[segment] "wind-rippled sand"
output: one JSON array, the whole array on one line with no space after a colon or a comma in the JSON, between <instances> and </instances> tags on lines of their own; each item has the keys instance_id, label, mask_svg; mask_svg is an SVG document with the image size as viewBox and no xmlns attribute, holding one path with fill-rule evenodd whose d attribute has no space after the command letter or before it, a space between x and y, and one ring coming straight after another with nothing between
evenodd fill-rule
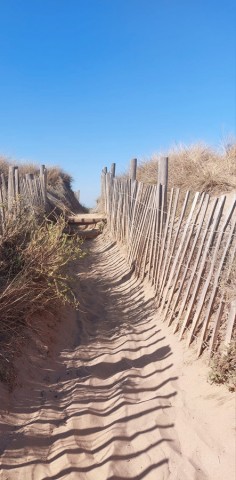
<instances>
[{"instance_id":1,"label":"wind-rippled sand","mask_svg":"<svg viewBox=\"0 0 236 480\"><path fill-rule=\"evenodd\" d=\"M234 451L233 428L234 397L223 387L210 386L206 380L207 373L202 361L195 361L192 351L185 352L183 347L159 319L153 300L151 289L137 281L129 270L124 257L118 248L108 236L103 235L88 244L92 251L82 265L73 265L73 275L77 277L78 293L81 303L80 312L62 311L59 321L38 320L38 333L28 339L27 355L18 361L18 385L13 393L7 393L5 387L1 387L0 424L0 479L5 480L44 480L48 479L111 480L206 480L234 479Z\"/></svg>"}]
</instances>

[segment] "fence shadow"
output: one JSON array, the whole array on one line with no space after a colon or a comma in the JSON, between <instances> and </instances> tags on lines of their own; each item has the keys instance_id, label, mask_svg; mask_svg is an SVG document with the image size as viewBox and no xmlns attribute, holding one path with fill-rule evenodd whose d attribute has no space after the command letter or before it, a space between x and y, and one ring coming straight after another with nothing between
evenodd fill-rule
<instances>
[{"instance_id":1,"label":"fence shadow","mask_svg":"<svg viewBox=\"0 0 236 480\"><path fill-rule=\"evenodd\" d=\"M0 443L2 456L0 470L5 476L25 473L25 478L45 479L75 478L105 478L109 480L144 479L152 472L168 472L168 452L175 439L173 418L171 413L172 401L176 394L175 383L178 378L172 375L171 349L166 339L156 325L154 303L151 295L147 296L140 282L132 277L121 257L119 267L117 247L108 241L104 245L100 237L96 242L103 253L99 254L92 251L85 261L86 274L81 276L78 287L78 293L81 303L75 323L76 327L71 342L64 343L63 349L39 364L36 355L32 360L32 376L28 379L27 394L18 395L17 400L12 406L11 420L21 419L19 424L9 426L9 432L2 436ZM142 473L137 465L143 464ZM3 421L0 429L6 428ZM113 264L112 257L117 263Z\"/></svg>"}]
</instances>

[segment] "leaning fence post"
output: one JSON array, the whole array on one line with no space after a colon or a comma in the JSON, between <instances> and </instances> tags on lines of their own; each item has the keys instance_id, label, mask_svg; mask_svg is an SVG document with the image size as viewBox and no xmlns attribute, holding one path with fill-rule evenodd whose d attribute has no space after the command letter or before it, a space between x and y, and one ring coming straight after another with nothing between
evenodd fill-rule
<instances>
[{"instance_id":1,"label":"leaning fence post","mask_svg":"<svg viewBox=\"0 0 236 480\"><path fill-rule=\"evenodd\" d=\"M158 182L161 186L163 190L164 185L165 186L164 199L163 211L164 213L163 218L164 224L166 220L167 210L167 199L168 179L168 157L160 157L159 161L158 176Z\"/></svg>"}]
</instances>

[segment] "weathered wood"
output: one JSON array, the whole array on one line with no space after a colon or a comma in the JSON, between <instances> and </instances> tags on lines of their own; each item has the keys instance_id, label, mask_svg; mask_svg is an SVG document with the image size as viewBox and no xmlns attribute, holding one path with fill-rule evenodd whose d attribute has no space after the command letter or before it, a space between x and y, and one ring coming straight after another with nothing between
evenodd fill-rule
<instances>
[{"instance_id":1,"label":"weathered wood","mask_svg":"<svg viewBox=\"0 0 236 480\"><path fill-rule=\"evenodd\" d=\"M138 253L142 236L145 228L145 223L148 209L151 207L152 191L152 190L151 186L147 186L146 190L144 193L144 198L139 201L140 208L138 213L136 225L136 229L134 242L131 248L132 248L132 254L133 258L136 262L137 265L138 263Z\"/></svg>"},{"instance_id":2,"label":"weathered wood","mask_svg":"<svg viewBox=\"0 0 236 480\"><path fill-rule=\"evenodd\" d=\"M158 178L158 182L163 188L165 185L165 193L163 201L164 202L163 209L164 214L163 217L163 221L165 224L167 212L167 200L168 180L168 157L161 157L159 160L159 167Z\"/></svg>"},{"instance_id":3,"label":"weathered wood","mask_svg":"<svg viewBox=\"0 0 236 480\"><path fill-rule=\"evenodd\" d=\"M136 227L138 212L140 205L138 199L141 198L143 189L143 184L141 183L137 183L136 186L136 191L133 208L132 218L130 230L130 238L128 248L128 262L130 266L133 260L132 252L136 231Z\"/></svg>"},{"instance_id":4,"label":"weathered wood","mask_svg":"<svg viewBox=\"0 0 236 480\"><path fill-rule=\"evenodd\" d=\"M179 289L174 302L172 306L172 309L170 314L169 325L171 324L174 315L183 289L190 269L190 265L196 252L196 249L199 238L200 237L204 221L208 207L209 203L209 198L210 198L208 194L206 194L205 197L205 204L202 209L200 222L199 222L195 235L188 259L184 267L184 271L180 281ZM178 329L179 324L177 320L174 330L175 334Z\"/></svg>"},{"instance_id":5,"label":"weathered wood","mask_svg":"<svg viewBox=\"0 0 236 480\"><path fill-rule=\"evenodd\" d=\"M8 209L9 213L11 211L14 204L15 197L14 178L14 168L13 166L9 166L8 179Z\"/></svg>"},{"instance_id":6,"label":"weathered wood","mask_svg":"<svg viewBox=\"0 0 236 480\"><path fill-rule=\"evenodd\" d=\"M2 187L0 187L0 227L2 232L4 232L5 226L5 207L2 190Z\"/></svg>"},{"instance_id":7,"label":"weathered wood","mask_svg":"<svg viewBox=\"0 0 236 480\"><path fill-rule=\"evenodd\" d=\"M44 204L46 208L47 200L47 168L46 170L45 165L41 165L40 168L40 177L42 193Z\"/></svg>"},{"instance_id":8,"label":"weathered wood","mask_svg":"<svg viewBox=\"0 0 236 480\"><path fill-rule=\"evenodd\" d=\"M159 278L164 257L164 252L167 247L167 238L169 226L171 212L172 208L174 192L174 190L172 187L168 208L167 217L165 226L164 235L162 242L160 254L160 259L158 263L158 267L156 273L154 276L153 281L156 288L159 282Z\"/></svg>"},{"instance_id":9,"label":"weathered wood","mask_svg":"<svg viewBox=\"0 0 236 480\"><path fill-rule=\"evenodd\" d=\"M116 166L116 165L117 164L113 163L112 162L110 172L112 180L115 176Z\"/></svg>"},{"instance_id":10,"label":"weathered wood","mask_svg":"<svg viewBox=\"0 0 236 480\"><path fill-rule=\"evenodd\" d=\"M215 265L217 258L219 247L226 228L232 216L235 206L235 201L231 208L230 208L223 225L219 233L214 250L213 259L212 257L210 268L206 280L202 289L200 297L197 304L194 316L192 322L189 335L187 341L187 345L190 345L201 313L206 296L213 273Z\"/></svg>"},{"instance_id":11,"label":"weathered wood","mask_svg":"<svg viewBox=\"0 0 236 480\"><path fill-rule=\"evenodd\" d=\"M142 247L143 242L145 242L145 240L146 234L145 234L147 222L147 217L149 212L152 207L153 201L153 190L152 186L149 186L149 192L148 199L147 203L143 203L143 211L139 221L138 230L137 240L135 253L136 261L137 271L139 271L139 265L141 260L141 256L140 254Z\"/></svg>"},{"instance_id":12,"label":"weathered wood","mask_svg":"<svg viewBox=\"0 0 236 480\"><path fill-rule=\"evenodd\" d=\"M1 185L2 191L3 203L6 204L7 202L7 188L4 174L2 172L1 177Z\"/></svg>"},{"instance_id":13,"label":"weathered wood","mask_svg":"<svg viewBox=\"0 0 236 480\"><path fill-rule=\"evenodd\" d=\"M129 175L132 182L134 182L136 180L137 164L137 159L135 158L130 161L130 171Z\"/></svg>"},{"instance_id":14,"label":"weathered wood","mask_svg":"<svg viewBox=\"0 0 236 480\"><path fill-rule=\"evenodd\" d=\"M143 250L140 254L140 258L143 259L143 279L145 276L145 272L148 255L149 255L149 263L148 274L150 277L150 269L152 268L153 254L153 250L155 243L155 233L157 218L157 211L156 198L158 195L158 187L154 185L152 188L153 188L153 198L152 209L151 207L148 213L147 224L147 225L145 242Z\"/></svg>"},{"instance_id":15,"label":"weathered wood","mask_svg":"<svg viewBox=\"0 0 236 480\"><path fill-rule=\"evenodd\" d=\"M168 178L168 165L166 172L166 180L160 180L161 171L159 167L159 186L142 184L136 181L136 161L131 162L129 179L114 178L112 174L102 174L102 185L107 214L108 227L115 238L120 242L127 246L128 264L134 268L137 277L148 278L154 286L156 291L163 320L168 316L168 326L175 320L175 332L179 329L181 338L186 328L190 328L190 335L199 337L200 332L200 343L205 345L205 340L210 334L212 329L212 349L220 320L211 325L212 312L215 304L219 278L235 235L232 229L231 241L226 234L221 235L221 226L218 230L221 218L224 227L229 224L229 219L225 221L222 213L225 200L224 196L210 204L209 195L197 193L188 208L190 192L187 192L182 206L180 215L176 215L179 197L179 190L172 189L167 209L165 204L166 186ZM209 257L213 252L213 265L210 264ZM202 319L202 309L203 303L206 316ZM209 267L211 271L211 275L205 272ZM220 304L224 303L224 299L220 298ZM209 301L205 307L206 297ZM199 347L199 355L203 348Z\"/></svg>"},{"instance_id":16,"label":"weathered wood","mask_svg":"<svg viewBox=\"0 0 236 480\"><path fill-rule=\"evenodd\" d=\"M182 209L178 222L176 232L174 238L173 243L170 250L169 257L167 260L167 263L162 281L162 285L159 291L159 296L161 300L163 293L166 284L166 280L168 276L170 267L172 260L173 257L174 259L174 252L179 235L180 229L182 224L189 198L190 193L191 192L187 191L185 197L184 203L183 204ZM159 306L161 302L159 300Z\"/></svg>"},{"instance_id":17,"label":"weathered wood","mask_svg":"<svg viewBox=\"0 0 236 480\"><path fill-rule=\"evenodd\" d=\"M19 170L17 166L15 166L14 169L14 174L15 190L15 196L17 203L19 200L20 189L19 184Z\"/></svg>"},{"instance_id":18,"label":"weathered wood","mask_svg":"<svg viewBox=\"0 0 236 480\"><path fill-rule=\"evenodd\" d=\"M168 185L168 157L161 157L159 160L159 164L158 179L158 183L162 185L162 186L165 185L167 189Z\"/></svg>"},{"instance_id":19,"label":"weathered wood","mask_svg":"<svg viewBox=\"0 0 236 480\"><path fill-rule=\"evenodd\" d=\"M205 318L203 324L199 343L199 347L197 353L198 358L202 351L204 340L205 342L206 334L210 318L213 307L213 303L215 299L219 285L219 280L224 263L231 243L233 239L233 235L235 234L236 226L236 220L235 220L231 229L228 235L228 238L223 252L221 256L220 255L219 265L217 266L217 270L214 274L214 281L210 298L207 305L207 309L205 314ZM217 253L215 253L215 258L217 257ZM221 238L219 242L220 245Z\"/></svg>"},{"instance_id":20,"label":"weathered wood","mask_svg":"<svg viewBox=\"0 0 236 480\"><path fill-rule=\"evenodd\" d=\"M176 254L174 256L173 263L171 268L170 273L165 290L164 292L160 310L160 315L165 307L165 305L169 291L177 266L181 259L180 257L181 251L186 240L186 238L190 222L191 222L194 210L196 206L199 196L199 192L197 192L194 197L190 212L185 225L182 236L181 235L179 246L178 246Z\"/></svg>"},{"instance_id":21,"label":"weathered wood","mask_svg":"<svg viewBox=\"0 0 236 480\"><path fill-rule=\"evenodd\" d=\"M213 353L215 344L217 340L218 333L220 328L220 324L225 304L223 300L221 300L219 304L213 327L212 333L209 345L209 358L210 360Z\"/></svg>"},{"instance_id":22,"label":"weathered wood","mask_svg":"<svg viewBox=\"0 0 236 480\"><path fill-rule=\"evenodd\" d=\"M194 201L192 207L192 211L193 219L191 215L191 211L185 227L186 235L182 237L179 248L180 250L180 255L175 268L173 278L172 284L169 291L167 303L163 319L164 322L168 314L170 305L175 292L182 268L187 257L187 253L193 234L194 228L199 216L202 206L205 196L204 192L201 196L200 201L197 208L198 194L195 195ZM171 324L171 320L168 323L169 326Z\"/></svg>"},{"instance_id":23,"label":"weathered wood","mask_svg":"<svg viewBox=\"0 0 236 480\"><path fill-rule=\"evenodd\" d=\"M106 215L97 214L95 213L91 214L87 214L81 213L83 214L77 214L73 216L69 216L68 219L68 223L74 224L85 225L89 225L98 223L104 221L105 223L106 219Z\"/></svg>"},{"instance_id":24,"label":"weathered wood","mask_svg":"<svg viewBox=\"0 0 236 480\"><path fill-rule=\"evenodd\" d=\"M235 324L236 318L236 299L232 301L230 305L228 317L227 321L226 330L225 336L224 343L225 348L228 348L230 344L232 337L233 329Z\"/></svg>"},{"instance_id":25,"label":"weathered wood","mask_svg":"<svg viewBox=\"0 0 236 480\"><path fill-rule=\"evenodd\" d=\"M222 196L219 203L217 199L213 205L213 213L211 216L210 221L208 225L211 224L212 216L213 214L215 215L210 229L209 237L206 244L205 248L203 250L203 244L201 249L199 249L198 254L188 287L188 293L192 285L195 274L196 273L196 277L195 286L192 293L191 297L188 303L186 314L181 327L180 332L179 338L181 339L186 328L189 322L192 311L196 301L196 297L200 287L204 269L209 252L211 246L213 241L218 227L225 201L225 196ZM205 240L208 230L204 234L204 240ZM216 210L215 209L216 203L218 203ZM199 262L199 268L197 272L196 271L198 266Z\"/></svg>"},{"instance_id":26,"label":"weathered wood","mask_svg":"<svg viewBox=\"0 0 236 480\"><path fill-rule=\"evenodd\" d=\"M160 201L159 205L160 205L159 211L160 209L159 224L159 229L157 233L157 237L156 239L157 245L156 258L154 263L153 272L152 284L154 284L154 280L156 276L156 273L160 259L161 246L163 241L163 230L165 221L166 213L165 209L166 207L165 203L166 191L166 186L164 185L159 185L160 190L160 194L159 199L160 197Z\"/></svg>"},{"instance_id":27,"label":"weathered wood","mask_svg":"<svg viewBox=\"0 0 236 480\"><path fill-rule=\"evenodd\" d=\"M175 197L171 211L169 226L167 232L166 244L164 257L162 271L159 282L156 281L156 289L158 285L159 287L158 289L161 293L162 285L164 285L166 274L167 268L168 270L169 262L171 261L172 249L171 242L174 225L174 222L178 203L179 195L179 189L175 189Z\"/></svg>"}]
</instances>

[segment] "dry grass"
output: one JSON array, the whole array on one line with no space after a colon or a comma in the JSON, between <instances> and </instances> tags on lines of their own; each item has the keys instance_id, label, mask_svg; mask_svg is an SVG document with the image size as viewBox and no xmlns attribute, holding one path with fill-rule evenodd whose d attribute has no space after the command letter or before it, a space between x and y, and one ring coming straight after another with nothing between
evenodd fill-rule
<instances>
[{"instance_id":1,"label":"dry grass","mask_svg":"<svg viewBox=\"0 0 236 480\"><path fill-rule=\"evenodd\" d=\"M3 234L0 238L0 377L7 382L9 371L9 360L12 356L12 346L10 351L8 347L13 337L19 338L24 330L23 328L30 320L30 329L33 325L33 319L36 312L52 311L63 303L70 303L76 308L78 304L70 285L71 281L67 271L67 264L77 258L83 257L84 254L81 249L81 241L75 236L69 236L63 233L66 225L63 217L58 218L56 223L45 219L39 223L34 216L21 215L14 221L9 221Z\"/></svg>"},{"instance_id":2,"label":"dry grass","mask_svg":"<svg viewBox=\"0 0 236 480\"><path fill-rule=\"evenodd\" d=\"M49 207L58 214L65 211L76 213L86 212L87 208L80 204L72 189L72 176L57 166L54 166L47 168L48 190L50 197ZM25 175L26 173L39 174L39 165L31 163L20 164L0 155L0 173L3 173L7 180L9 166L18 165L20 175Z\"/></svg>"},{"instance_id":3,"label":"dry grass","mask_svg":"<svg viewBox=\"0 0 236 480\"><path fill-rule=\"evenodd\" d=\"M149 160L143 162L138 166L137 175L137 179L142 182L152 184L157 182L158 168L158 159L162 156L169 156L169 188L176 187L180 188L182 193L187 190L212 192L211 193L215 194L223 193L236 189L236 143L225 147L223 153L216 152L208 146L201 144L192 145L188 147L181 145L162 154L156 154Z\"/></svg>"},{"instance_id":4,"label":"dry grass","mask_svg":"<svg viewBox=\"0 0 236 480\"><path fill-rule=\"evenodd\" d=\"M24 163L24 164L13 162L12 160L2 156L0 156L0 172L7 176L8 172L9 166L18 165L20 174L24 174L29 173L35 174L39 172L39 165L32 163ZM49 187L56 187L62 180L68 188L71 188L72 178L71 176L58 166L55 166L47 168L48 174L48 181Z\"/></svg>"},{"instance_id":5,"label":"dry grass","mask_svg":"<svg viewBox=\"0 0 236 480\"><path fill-rule=\"evenodd\" d=\"M212 360L211 365L211 370L209 374L209 380L211 383L222 384L226 385L230 391L234 392L236 389L236 354L235 339L231 343L228 348L225 352L217 352Z\"/></svg>"}]
</instances>

